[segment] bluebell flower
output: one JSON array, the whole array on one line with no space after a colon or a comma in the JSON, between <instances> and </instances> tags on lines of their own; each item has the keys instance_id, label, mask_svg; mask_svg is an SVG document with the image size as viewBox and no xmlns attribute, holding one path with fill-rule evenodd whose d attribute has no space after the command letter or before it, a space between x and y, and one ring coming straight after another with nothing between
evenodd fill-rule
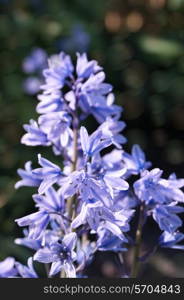
<instances>
[{"instance_id":1,"label":"bluebell flower","mask_svg":"<svg viewBox=\"0 0 184 300\"><path fill-rule=\"evenodd\" d=\"M155 169L148 171L151 165L139 145L134 145L130 154L123 151L122 146L127 140L122 134L126 124L120 120L121 107L115 105L111 85L105 82L105 75L102 69L94 59L90 61L85 53L81 54L77 53L77 63L75 68L69 56L62 52L58 55L54 55L49 59L48 66L43 73L46 82L41 86L43 93L38 98L37 111L40 115L37 122L32 120L24 126L26 132L21 141L27 145L35 146L40 145L52 147L54 154L63 156L62 168L39 155L38 160L40 167L32 170L30 162L26 163L25 170L19 169L18 172L22 179L15 185L17 187L26 185L38 187L38 192L33 197L37 211L16 220L19 226L27 226L25 237L16 239L16 243L37 251L33 258L42 263L51 264L49 276L53 276L64 270L68 277L83 277L82 272L86 265L91 261L95 251L125 251L130 239L127 234L130 229L130 221L134 214L134 207L143 206L145 219L151 215L159 227L164 232L160 238L159 243L161 247L184 247L176 244L183 240L183 235L177 231L182 224L179 214L184 212L184 208L178 205L184 202L184 194L181 189L184 185L184 179L178 179L175 174L171 174L168 179L163 179L161 169ZM16 276L27 277L37 277L30 258L26 267L15 261L9 272L10 277L12 268L17 270ZM80 127L80 121L84 120L90 113L101 125L90 135L84 126ZM134 182L132 190L127 181L130 175L140 175L139 179ZM89 234L94 234L94 241L86 240ZM39 67L39 61L36 56L34 68ZM116 148L107 154L102 154L111 150L112 146ZM29 70L29 59L26 64Z\"/></svg>"},{"instance_id":2,"label":"bluebell flower","mask_svg":"<svg viewBox=\"0 0 184 300\"><path fill-rule=\"evenodd\" d=\"M56 213L54 212L62 213L62 212L64 208L64 201L62 196L52 187L51 187L45 191L45 195L33 195L33 198L36 204L36 208L37 206L40 210L44 210L49 212L47 213Z\"/></svg>"},{"instance_id":3,"label":"bluebell flower","mask_svg":"<svg viewBox=\"0 0 184 300\"><path fill-rule=\"evenodd\" d=\"M108 137L104 137L102 130L98 129L89 137L88 133L85 127L82 126L80 129L80 137L81 145L84 155L88 156L90 157L99 152L103 149L111 145L112 143L110 138Z\"/></svg>"},{"instance_id":4,"label":"bluebell flower","mask_svg":"<svg viewBox=\"0 0 184 300\"><path fill-rule=\"evenodd\" d=\"M48 63L48 68L43 71L43 73L46 82L40 87L45 91L43 92L47 94L58 91L65 85L65 81L67 77L72 77L72 73L74 68L71 59L69 55L67 55L63 52L62 52L58 55L53 55L49 58Z\"/></svg>"},{"instance_id":5,"label":"bluebell flower","mask_svg":"<svg viewBox=\"0 0 184 300\"><path fill-rule=\"evenodd\" d=\"M169 248L181 250L184 250L184 245L177 244L184 240L184 234L177 231L172 233L168 232L169 231L164 231L160 237L159 240L159 246L165 248Z\"/></svg>"},{"instance_id":6,"label":"bluebell flower","mask_svg":"<svg viewBox=\"0 0 184 300\"><path fill-rule=\"evenodd\" d=\"M117 147L121 149L121 144L125 143L126 139L120 134L119 134L125 126L124 122L117 121L109 117L106 120L103 124L99 126L95 132L94 132L89 136L87 131L85 127L83 125L80 129L80 137L81 145L84 155L88 157L92 157L96 154L98 153L105 148L113 144Z\"/></svg>"},{"instance_id":7,"label":"bluebell flower","mask_svg":"<svg viewBox=\"0 0 184 300\"><path fill-rule=\"evenodd\" d=\"M36 111L40 114L45 114L53 112L61 111L66 110L66 106L64 102L64 100L60 94L60 93L55 92L48 95L46 94L41 94L37 97L40 102L38 104L36 108Z\"/></svg>"},{"instance_id":8,"label":"bluebell flower","mask_svg":"<svg viewBox=\"0 0 184 300\"><path fill-rule=\"evenodd\" d=\"M54 184L58 182L61 178L62 180L63 174L60 168L56 164L52 163L48 160L44 158L39 154L38 155L38 159L39 163L41 166L41 168L34 169L34 174L35 174L41 178L42 178L42 181L40 185L38 190L39 194L43 194L46 190Z\"/></svg>"},{"instance_id":9,"label":"bluebell flower","mask_svg":"<svg viewBox=\"0 0 184 300\"><path fill-rule=\"evenodd\" d=\"M182 178L177 178L176 174L174 173L170 174L170 175L168 179L169 181L169 185L176 186L174 187L180 188L184 187L184 179Z\"/></svg>"},{"instance_id":10,"label":"bluebell flower","mask_svg":"<svg viewBox=\"0 0 184 300\"><path fill-rule=\"evenodd\" d=\"M111 197L107 191L105 185L101 182L96 180L90 176L88 176L88 174L82 170L80 171L76 171L70 174L70 175L63 179L62 184L62 186L59 191L63 196L66 200L69 197L71 197L76 194L79 193L81 197L84 201L87 200L92 197L95 197L104 203L108 204L108 203L112 201Z\"/></svg>"},{"instance_id":11,"label":"bluebell flower","mask_svg":"<svg viewBox=\"0 0 184 300\"><path fill-rule=\"evenodd\" d=\"M56 275L58 273L62 270L66 271L67 277L73 278L76 277L76 273L74 264L73 263L76 259L76 254L74 251L75 245L76 247L76 242L77 238L76 233L70 233L66 235L65 235L61 242L54 243L49 245L49 247L46 247L38 250L34 256L34 260L36 260L42 263L52 263L49 275L52 276Z\"/></svg>"},{"instance_id":12,"label":"bluebell flower","mask_svg":"<svg viewBox=\"0 0 184 300\"><path fill-rule=\"evenodd\" d=\"M138 197L141 200L148 204L151 202L159 203L160 204L167 203L173 201L180 202L184 202L184 196L183 192L179 189L177 185L176 186L172 180L170 180L162 179L161 176L163 172L159 169L157 168L150 171L150 172L146 170L142 173L141 178L134 183L134 189L135 193Z\"/></svg>"},{"instance_id":13,"label":"bluebell flower","mask_svg":"<svg viewBox=\"0 0 184 300\"><path fill-rule=\"evenodd\" d=\"M33 198L36 204L36 207L40 208L39 209L39 211L26 216L15 220L18 224L20 226L29 226L29 233L28 237L31 239L37 239L41 237L44 233L48 225L51 221L53 219L59 220L58 221L60 225L65 231L65 228L64 223L62 218L62 214L64 207L64 201L62 197L51 187L45 191L45 196L37 195L33 195Z\"/></svg>"},{"instance_id":14,"label":"bluebell flower","mask_svg":"<svg viewBox=\"0 0 184 300\"><path fill-rule=\"evenodd\" d=\"M182 226L182 220L176 214L184 212L184 208L179 206L173 205L158 205L152 210L152 214L154 219L158 224L161 230L166 231L172 234L180 227Z\"/></svg>"},{"instance_id":15,"label":"bluebell flower","mask_svg":"<svg viewBox=\"0 0 184 300\"><path fill-rule=\"evenodd\" d=\"M76 72L78 77L79 78L86 79L93 74L98 73L96 72L102 71L102 67L99 66L97 62L98 61L93 60L89 61L87 57L86 53L81 53L83 54L77 53L77 54Z\"/></svg>"},{"instance_id":16,"label":"bluebell flower","mask_svg":"<svg viewBox=\"0 0 184 300\"><path fill-rule=\"evenodd\" d=\"M89 199L89 200L82 204L81 211L73 221L71 225L72 228L76 228L83 224L88 224L91 230L95 231L93 232L98 232L99 229L103 228L112 233L120 239L124 241L127 241L124 235L123 236L123 231L128 231L129 229L128 221L133 212L134 211L129 211L128 215L125 210L114 212L112 210L112 208L110 209L104 206L103 203L94 199Z\"/></svg>"},{"instance_id":17,"label":"bluebell flower","mask_svg":"<svg viewBox=\"0 0 184 300\"><path fill-rule=\"evenodd\" d=\"M26 229L24 229L23 232L25 236L22 238L16 238L14 242L15 242L15 244L22 246L24 246L31 249L36 250L40 249L42 245L42 240L37 239L33 239L29 238L29 231Z\"/></svg>"},{"instance_id":18,"label":"bluebell flower","mask_svg":"<svg viewBox=\"0 0 184 300\"><path fill-rule=\"evenodd\" d=\"M114 104L114 95L111 93L110 93L105 97L98 97L98 98L93 95L94 96L92 104L91 102L88 109L88 114L92 114L96 119L99 123L101 123L105 121L107 117L111 117L117 119L119 119L121 114L123 110L121 107Z\"/></svg>"},{"instance_id":19,"label":"bluebell flower","mask_svg":"<svg viewBox=\"0 0 184 300\"><path fill-rule=\"evenodd\" d=\"M17 270L15 266L15 259L12 257L7 257L6 259L0 262L0 278L8 278L15 277L17 274Z\"/></svg>"},{"instance_id":20,"label":"bluebell flower","mask_svg":"<svg viewBox=\"0 0 184 300\"><path fill-rule=\"evenodd\" d=\"M22 186L29 186L36 187L40 185L42 181L42 176L41 176L37 174L33 173L33 170L31 166L32 163L29 161L30 162L26 162L25 166L25 170L21 169L17 169L19 170L17 171L19 175L22 179L15 184L15 187L16 189Z\"/></svg>"},{"instance_id":21,"label":"bluebell flower","mask_svg":"<svg viewBox=\"0 0 184 300\"><path fill-rule=\"evenodd\" d=\"M118 170L125 169L125 167L122 161L122 158L123 150L117 149L113 149L112 151L107 154L105 154L101 159L101 163L102 161L103 168L113 170Z\"/></svg>"},{"instance_id":22,"label":"bluebell flower","mask_svg":"<svg viewBox=\"0 0 184 300\"><path fill-rule=\"evenodd\" d=\"M29 238L34 239L40 238L40 237L44 232L44 231L47 227L50 221L50 217L48 213L44 210L41 210L39 211L26 216L20 218L15 220L19 226L29 226Z\"/></svg>"},{"instance_id":23,"label":"bluebell flower","mask_svg":"<svg viewBox=\"0 0 184 300\"><path fill-rule=\"evenodd\" d=\"M26 124L25 126L24 124L24 129L28 132L22 137L21 142L22 143L29 146L39 146L37 145L47 146L51 145L51 142L48 140L47 135L45 132L40 129L36 121L32 120L30 120L30 125Z\"/></svg>"},{"instance_id":24,"label":"bluebell flower","mask_svg":"<svg viewBox=\"0 0 184 300\"><path fill-rule=\"evenodd\" d=\"M107 117L105 121L99 126L98 130L101 130L104 138L109 139L111 140L113 145L116 147L121 149L122 145L123 144L127 142L127 139L121 134L119 133L125 128L126 124L122 121L119 121L113 118L109 117Z\"/></svg>"},{"instance_id":25,"label":"bluebell flower","mask_svg":"<svg viewBox=\"0 0 184 300\"><path fill-rule=\"evenodd\" d=\"M43 232L39 238L35 239L34 238L30 238L31 233L26 229L23 230L24 236L23 238L19 238L15 239L15 244L27 247L34 250L38 250L43 247L48 246L51 242L53 243L58 241L61 235L61 222L56 222L61 220L58 220L60 219L54 217L54 214L51 214L51 216L49 226L50 229L47 229L43 231Z\"/></svg>"},{"instance_id":26,"label":"bluebell flower","mask_svg":"<svg viewBox=\"0 0 184 300\"><path fill-rule=\"evenodd\" d=\"M132 148L131 154L129 154L125 152L123 152L122 157L124 164L124 166L127 170L128 175L134 174L135 175L136 175L151 167L151 162L147 161L144 153L140 147L139 145L134 145Z\"/></svg>"},{"instance_id":27,"label":"bluebell flower","mask_svg":"<svg viewBox=\"0 0 184 300\"><path fill-rule=\"evenodd\" d=\"M60 111L62 112L53 112L42 115L39 117L38 122L42 131L45 133L49 141L54 144L58 142L58 140L62 148L68 146L69 142L71 139L73 135L73 133L70 127L71 125L71 117L65 112Z\"/></svg>"},{"instance_id":28,"label":"bluebell flower","mask_svg":"<svg viewBox=\"0 0 184 300\"><path fill-rule=\"evenodd\" d=\"M38 276L34 269L33 265L33 261L32 257L30 257L27 262L27 266L24 265L18 262L15 262L15 265L19 275L21 276L19 277L26 278L38 278Z\"/></svg>"},{"instance_id":29,"label":"bluebell flower","mask_svg":"<svg viewBox=\"0 0 184 300\"><path fill-rule=\"evenodd\" d=\"M127 181L126 181L121 177L125 174L126 170L127 169L122 169L120 170L115 170L117 171L111 170L107 170L103 175L103 180L105 183L111 196L113 197L114 195L114 191L126 191L129 189L129 185Z\"/></svg>"},{"instance_id":30,"label":"bluebell flower","mask_svg":"<svg viewBox=\"0 0 184 300\"><path fill-rule=\"evenodd\" d=\"M112 96L109 97L109 102L107 96L111 94L110 93L112 89L111 85L103 82L105 78L105 76L104 72L100 71L100 72L96 74L92 74L84 83L78 83L76 92L79 99L78 104L83 112L87 115L91 113L96 119L99 123L102 123L109 116L116 116L120 114L121 108L117 108L116 106L112 104Z\"/></svg>"}]
</instances>

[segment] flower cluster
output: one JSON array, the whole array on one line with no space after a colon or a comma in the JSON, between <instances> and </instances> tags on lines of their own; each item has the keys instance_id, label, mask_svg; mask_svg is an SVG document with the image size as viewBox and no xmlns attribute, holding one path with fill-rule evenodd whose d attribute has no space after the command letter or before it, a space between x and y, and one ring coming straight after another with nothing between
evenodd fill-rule
<instances>
[{"instance_id":1,"label":"flower cluster","mask_svg":"<svg viewBox=\"0 0 184 300\"><path fill-rule=\"evenodd\" d=\"M156 168L148 171L151 167L151 163L147 161L144 153L138 145L134 145L130 154L124 151L123 146L127 139L121 134L126 125L120 118L122 109L114 104L114 98L111 85L105 82L105 73L95 60L89 61L86 54L77 54L76 68L69 56L62 52L58 55L53 55L48 61L48 65L43 73L45 81L41 86L42 93L38 95L37 111L39 116L37 121L31 120L29 124L23 125L26 132L22 138L22 143L29 146L51 146L55 155L62 156L62 164L55 164L38 154L38 168L33 169L31 162L27 162L24 169L17 170L21 180L16 183L15 187L28 186L35 187L36 193L32 196L35 204L35 212L15 220L20 227L26 227L23 238L16 239L15 243L28 247L35 251L34 256L28 259L28 266L24 266L10 257L0 263L0 277L38 277L32 265L33 260L46 265L47 276L76 277L85 276L85 268L92 260L96 251L113 251L118 252L127 251L129 246L134 246L134 242L129 233L130 229L130 222L133 218L135 211L140 209L142 216L141 224L144 226L148 217L152 217L162 231L156 246L184 249L182 245L177 244L184 239L184 235L179 230L183 223L178 215L184 211L182 204L184 200L184 195L181 189L184 185L184 179L179 179L173 174L167 179L162 179L162 171ZM91 134L81 124L89 115L93 116L99 124L96 130ZM29 60L25 65L32 70L37 64L36 59L33 64ZM129 274L121 274L127 277Z\"/></svg>"}]
</instances>

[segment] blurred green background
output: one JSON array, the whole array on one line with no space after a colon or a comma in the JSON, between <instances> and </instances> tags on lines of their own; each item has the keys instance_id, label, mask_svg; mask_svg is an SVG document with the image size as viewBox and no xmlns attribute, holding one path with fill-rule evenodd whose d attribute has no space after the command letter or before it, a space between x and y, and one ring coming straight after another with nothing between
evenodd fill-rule
<instances>
[{"instance_id":1,"label":"blurred green background","mask_svg":"<svg viewBox=\"0 0 184 300\"><path fill-rule=\"evenodd\" d=\"M22 216L33 208L31 199L32 189L25 188L15 191L14 185L18 178L16 170L24 165L27 160L36 161L36 155L39 151L47 157L51 156L51 150L31 148L20 144L20 139L23 133L22 125L32 118L36 118L35 108L37 101L35 96L28 95L23 88L23 83L28 76L22 70L22 61L36 47L42 48L50 54L65 50L74 57L76 51L87 51L89 57L98 60L103 67L107 75L107 81L113 85L116 96L116 102L124 108L123 119L128 124L125 133L129 141L125 148L130 151L132 144L137 143L141 145L147 154L148 159L152 161L154 166L165 170L165 177L174 171L180 177L184 176L184 31L184 0L95 0L91 1L81 0L0 0L0 92L0 260L9 255L14 255L23 262L30 253L28 249L13 245L13 241L15 237L21 236L21 230L14 224L14 219ZM159 276L184 277L184 254L178 251L172 251L159 252L144 271L142 276ZM103 276L115 276L117 272L113 258L107 255L105 259L105 267L101 263L101 269L96 265L97 271ZM159 267L161 259L163 266Z\"/></svg>"}]
</instances>

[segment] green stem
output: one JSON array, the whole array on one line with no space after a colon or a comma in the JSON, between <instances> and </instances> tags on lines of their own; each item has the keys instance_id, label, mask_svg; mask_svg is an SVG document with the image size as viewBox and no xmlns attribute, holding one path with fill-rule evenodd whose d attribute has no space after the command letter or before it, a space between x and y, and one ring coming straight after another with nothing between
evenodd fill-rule
<instances>
[{"instance_id":1,"label":"green stem","mask_svg":"<svg viewBox=\"0 0 184 300\"><path fill-rule=\"evenodd\" d=\"M76 127L73 131L74 135L73 142L74 142L73 159L72 158L73 164L72 162L71 172L74 172L76 170L77 160L77 149L78 135L78 131ZM75 195L71 197L67 200L67 207L68 217L72 219L74 219L75 215L75 212L73 208L73 204L75 203Z\"/></svg>"},{"instance_id":2,"label":"green stem","mask_svg":"<svg viewBox=\"0 0 184 300\"><path fill-rule=\"evenodd\" d=\"M71 172L74 172L76 169L77 162L78 156L77 148L78 142L78 129L76 126L73 130L74 135L73 140L74 145L73 152L73 157L72 161ZM75 216L75 210L73 206L74 206L75 200L76 199L75 195L69 198L68 199L66 204L67 208L68 216L71 220L73 220ZM62 270L60 274L60 278L66 278L66 274L64 270Z\"/></svg>"},{"instance_id":3,"label":"green stem","mask_svg":"<svg viewBox=\"0 0 184 300\"><path fill-rule=\"evenodd\" d=\"M46 273L47 274L47 278L51 277L49 276L50 268L49 264L44 264Z\"/></svg>"},{"instance_id":4,"label":"green stem","mask_svg":"<svg viewBox=\"0 0 184 300\"><path fill-rule=\"evenodd\" d=\"M136 278L138 275L140 266L140 262L139 260L141 247L142 237L142 231L144 219L144 205L141 205L140 207L139 218L138 225L136 233L136 240L133 255L133 260L131 274L131 278Z\"/></svg>"}]
</instances>

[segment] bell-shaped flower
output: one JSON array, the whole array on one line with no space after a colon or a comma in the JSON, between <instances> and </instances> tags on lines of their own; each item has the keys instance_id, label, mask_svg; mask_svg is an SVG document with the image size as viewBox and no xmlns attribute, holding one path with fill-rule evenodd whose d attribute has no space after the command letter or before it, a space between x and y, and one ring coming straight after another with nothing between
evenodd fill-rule
<instances>
[{"instance_id":1,"label":"bell-shaped flower","mask_svg":"<svg viewBox=\"0 0 184 300\"><path fill-rule=\"evenodd\" d=\"M184 240L184 234L178 231L171 233L167 231L164 231L160 237L159 240L159 246L165 248L169 248L181 250L184 250L184 245L178 244L179 243Z\"/></svg>"},{"instance_id":2,"label":"bell-shaped flower","mask_svg":"<svg viewBox=\"0 0 184 300\"><path fill-rule=\"evenodd\" d=\"M54 93L48 95L46 94L41 94L37 97L39 101L38 106L37 104L36 111L40 114L45 114L53 112L56 112L64 110L65 107L63 98L61 96L59 93L54 92Z\"/></svg>"},{"instance_id":3,"label":"bell-shaped flower","mask_svg":"<svg viewBox=\"0 0 184 300\"><path fill-rule=\"evenodd\" d=\"M86 79L87 78L92 74L94 74L102 70L102 67L99 66L97 62L97 61L94 60L88 61L86 53L81 54L77 52L76 74L77 73L78 78Z\"/></svg>"},{"instance_id":4,"label":"bell-shaped flower","mask_svg":"<svg viewBox=\"0 0 184 300\"><path fill-rule=\"evenodd\" d=\"M158 205L152 210L152 214L154 219L158 224L161 230L166 231L172 234L173 233L180 227L182 226L182 220L176 214L184 212L184 208L179 206L169 205Z\"/></svg>"},{"instance_id":5,"label":"bell-shaped flower","mask_svg":"<svg viewBox=\"0 0 184 300\"><path fill-rule=\"evenodd\" d=\"M30 162L26 162L25 166L25 170L23 169L18 169L17 173L22 179L15 184L15 187L16 189L22 186L27 186L36 187L40 185L42 181L42 176L33 172L34 171L31 166L32 162L28 161Z\"/></svg>"},{"instance_id":6,"label":"bell-shaped flower","mask_svg":"<svg viewBox=\"0 0 184 300\"><path fill-rule=\"evenodd\" d=\"M184 202L184 193L179 189L177 185L176 186L172 180L161 179L162 171L157 168L150 171L150 172L146 170L142 173L141 178L134 183L134 189L135 193L138 197L141 200L148 204L151 202L154 202L160 204L167 203L173 201L180 202Z\"/></svg>"},{"instance_id":7,"label":"bell-shaped flower","mask_svg":"<svg viewBox=\"0 0 184 300\"><path fill-rule=\"evenodd\" d=\"M42 178L42 181L40 185L38 190L39 194L43 194L46 190L54 184L60 181L61 178L62 180L63 174L60 168L55 164L44 158L39 154L38 155L38 161L41 166L41 168L34 169L33 173Z\"/></svg>"},{"instance_id":8,"label":"bell-shaped flower","mask_svg":"<svg viewBox=\"0 0 184 300\"><path fill-rule=\"evenodd\" d=\"M131 154L129 154L125 152L123 152L122 157L124 164L124 166L127 170L127 175L131 175L132 174L136 175L151 167L151 162L147 161L146 160L145 154L139 145L133 145L132 149Z\"/></svg>"},{"instance_id":9,"label":"bell-shaped flower","mask_svg":"<svg viewBox=\"0 0 184 300\"><path fill-rule=\"evenodd\" d=\"M65 54L66 53L62 52L58 55L52 55L48 61L48 68L43 71L43 74L45 78L46 83L40 87L44 90L45 95L46 94L47 94L58 91L65 85L65 82L66 78L71 76L73 71L73 65L70 56Z\"/></svg>"},{"instance_id":10,"label":"bell-shaped flower","mask_svg":"<svg viewBox=\"0 0 184 300\"><path fill-rule=\"evenodd\" d=\"M98 130L101 130L104 139L109 139L111 140L113 145L120 149L122 148L122 144L126 143L127 141L127 139L121 134L119 133L125 128L126 124L122 121L118 121L115 119L111 117L107 117L105 121L99 126Z\"/></svg>"},{"instance_id":11,"label":"bell-shaped flower","mask_svg":"<svg viewBox=\"0 0 184 300\"><path fill-rule=\"evenodd\" d=\"M65 235L61 242L58 241L58 242L50 244L49 247L46 247L38 250L34 256L34 260L38 261L42 263L52 263L50 271L49 276L53 276L62 271L63 270L67 273L67 277L74 278L76 277L76 273L74 264L73 263L76 259L76 254L74 251L74 249L76 245L77 238L76 233L70 233L66 235Z\"/></svg>"},{"instance_id":12,"label":"bell-shaped flower","mask_svg":"<svg viewBox=\"0 0 184 300\"><path fill-rule=\"evenodd\" d=\"M53 144L60 143L61 147L66 147L72 137L73 133L70 127L71 123L71 118L66 112L60 111L58 112L52 112L42 115L39 117L38 122L42 131L46 134L49 141Z\"/></svg>"},{"instance_id":13,"label":"bell-shaped flower","mask_svg":"<svg viewBox=\"0 0 184 300\"><path fill-rule=\"evenodd\" d=\"M111 232L112 233L120 239L125 241L126 239L124 235L123 234L123 228L126 232L129 228L128 222L130 218L130 215L127 216L127 214L125 211L115 212L103 205L103 203L94 199L89 199L89 200L82 204L81 211L73 221L71 225L72 228L77 228L83 224L88 224L91 230L95 232L97 232L100 228L104 228ZM131 214L132 216L132 211Z\"/></svg>"},{"instance_id":14,"label":"bell-shaped flower","mask_svg":"<svg viewBox=\"0 0 184 300\"><path fill-rule=\"evenodd\" d=\"M26 124L25 126L24 124L24 129L28 132L22 137L21 142L22 143L29 146L40 146L38 145L45 146L50 146L51 144L52 143L48 140L47 135L45 132L40 129L36 121L32 120L30 120L30 125Z\"/></svg>"},{"instance_id":15,"label":"bell-shaped flower","mask_svg":"<svg viewBox=\"0 0 184 300\"><path fill-rule=\"evenodd\" d=\"M52 219L56 219L59 220L61 227L65 228L64 223L62 217L62 213L64 206L63 198L52 188L51 187L45 191L45 196L38 195L34 195L33 197L36 203L36 205L39 209L39 211L26 216L15 220L18 224L20 226L29 226L29 236L27 236L31 239L39 239L44 233L48 225Z\"/></svg>"}]
</instances>

